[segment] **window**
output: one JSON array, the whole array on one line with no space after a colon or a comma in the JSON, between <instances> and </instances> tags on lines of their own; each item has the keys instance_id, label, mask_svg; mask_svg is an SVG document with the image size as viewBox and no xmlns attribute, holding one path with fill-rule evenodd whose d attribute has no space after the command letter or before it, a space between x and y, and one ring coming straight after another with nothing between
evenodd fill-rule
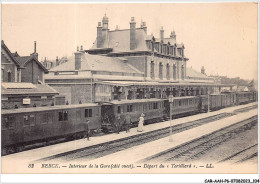
<instances>
[{"instance_id":1,"label":"window","mask_svg":"<svg viewBox=\"0 0 260 184\"><path fill-rule=\"evenodd\" d=\"M154 61L151 61L150 67L151 69L151 73L150 74L151 78L154 78Z\"/></svg>"},{"instance_id":2,"label":"window","mask_svg":"<svg viewBox=\"0 0 260 184\"><path fill-rule=\"evenodd\" d=\"M64 121L67 121L68 119L68 111L64 111Z\"/></svg>"},{"instance_id":3,"label":"window","mask_svg":"<svg viewBox=\"0 0 260 184\"><path fill-rule=\"evenodd\" d=\"M24 115L24 126L29 126L30 124L29 120L29 116L28 115Z\"/></svg>"},{"instance_id":4,"label":"window","mask_svg":"<svg viewBox=\"0 0 260 184\"><path fill-rule=\"evenodd\" d=\"M8 118L6 117L2 117L2 130L8 129Z\"/></svg>"},{"instance_id":5,"label":"window","mask_svg":"<svg viewBox=\"0 0 260 184\"><path fill-rule=\"evenodd\" d=\"M11 129L15 128L15 117L13 116L9 116L7 117L3 117L2 120L2 127L3 131L5 129L9 129L7 128Z\"/></svg>"},{"instance_id":6,"label":"window","mask_svg":"<svg viewBox=\"0 0 260 184\"><path fill-rule=\"evenodd\" d=\"M85 109L85 117L92 117L92 109Z\"/></svg>"},{"instance_id":7,"label":"window","mask_svg":"<svg viewBox=\"0 0 260 184\"><path fill-rule=\"evenodd\" d=\"M163 79L163 64L161 62L159 65L159 78L162 79Z\"/></svg>"},{"instance_id":8,"label":"window","mask_svg":"<svg viewBox=\"0 0 260 184\"><path fill-rule=\"evenodd\" d=\"M121 112L121 108L122 107L118 106L117 111L118 114L122 113Z\"/></svg>"},{"instance_id":9,"label":"window","mask_svg":"<svg viewBox=\"0 0 260 184\"><path fill-rule=\"evenodd\" d=\"M48 122L48 113L43 113L41 114L40 115L40 120L41 124L47 124Z\"/></svg>"},{"instance_id":10,"label":"window","mask_svg":"<svg viewBox=\"0 0 260 184\"><path fill-rule=\"evenodd\" d=\"M157 103L153 103L153 109L158 109L158 104Z\"/></svg>"},{"instance_id":11,"label":"window","mask_svg":"<svg viewBox=\"0 0 260 184\"><path fill-rule=\"evenodd\" d=\"M176 65L174 63L173 68L173 79L176 80Z\"/></svg>"},{"instance_id":12,"label":"window","mask_svg":"<svg viewBox=\"0 0 260 184\"><path fill-rule=\"evenodd\" d=\"M166 75L168 81L170 78L170 69L169 64L167 64L166 69L166 73L167 77Z\"/></svg>"},{"instance_id":13,"label":"window","mask_svg":"<svg viewBox=\"0 0 260 184\"><path fill-rule=\"evenodd\" d=\"M63 112L59 112L59 121L63 121Z\"/></svg>"},{"instance_id":14,"label":"window","mask_svg":"<svg viewBox=\"0 0 260 184\"><path fill-rule=\"evenodd\" d=\"M35 126L35 115L31 115L29 116L30 126Z\"/></svg>"},{"instance_id":15,"label":"window","mask_svg":"<svg viewBox=\"0 0 260 184\"><path fill-rule=\"evenodd\" d=\"M50 125L53 121L53 113L49 112L48 115L48 123L50 123Z\"/></svg>"},{"instance_id":16,"label":"window","mask_svg":"<svg viewBox=\"0 0 260 184\"><path fill-rule=\"evenodd\" d=\"M8 82L11 82L11 72L9 70L8 75Z\"/></svg>"},{"instance_id":17,"label":"window","mask_svg":"<svg viewBox=\"0 0 260 184\"><path fill-rule=\"evenodd\" d=\"M181 77L183 81L184 79L184 66L182 64L181 71Z\"/></svg>"},{"instance_id":18,"label":"window","mask_svg":"<svg viewBox=\"0 0 260 184\"><path fill-rule=\"evenodd\" d=\"M179 101L179 106L181 106L181 101Z\"/></svg>"},{"instance_id":19,"label":"window","mask_svg":"<svg viewBox=\"0 0 260 184\"><path fill-rule=\"evenodd\" d=\"M132 109L132 105L127 105L127 112L132 112L133 108Z\"/></svg>"}]
</instances>

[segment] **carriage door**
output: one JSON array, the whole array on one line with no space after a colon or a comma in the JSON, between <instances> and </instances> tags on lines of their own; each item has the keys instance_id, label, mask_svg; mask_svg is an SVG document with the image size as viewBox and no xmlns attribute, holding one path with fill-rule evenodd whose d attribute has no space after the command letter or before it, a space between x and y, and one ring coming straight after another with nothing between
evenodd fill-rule
<instances>
[{"instance_id":1,"label":"carriage door","mask_svg":"<svg viewBox=\"0 0 260 184\"><path fill-rule=\"evenodd\" d=\"M113 122L114 116L114 114L112 104L103 104L101 107L101 123L108 123Z\"/></svg>"}]
</instances>

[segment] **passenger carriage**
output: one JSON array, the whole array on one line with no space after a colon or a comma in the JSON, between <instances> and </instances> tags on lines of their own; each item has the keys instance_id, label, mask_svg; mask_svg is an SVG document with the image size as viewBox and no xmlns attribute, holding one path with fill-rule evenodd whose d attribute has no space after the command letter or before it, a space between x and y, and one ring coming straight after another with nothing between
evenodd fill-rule
<instances>
[{"instance_id":1,"label":"passenger carriage","mask_svg":"<svg viewBox=\"0 0 260 184\"><path fill-rule=\"evenodd\" d=\"M184 97L175 97L173 98L172 107L172 116L176 117L177 116L187 116L196 113L200 112L199 111L200 97L194 96L186 96Z\"/></svg>"},{"instance_id":2,"label":"passenger carriage","mask_svg":"<svg viewBox=\"0 0 260 184\"><path fill-rule=\"evenodd\" d=\"M155 122L161 120L163 117L164 106L163 99L136 99L134 100L117 100L102 104L102 110L101 108L102 114L102 131L106 132L113 131L113 127L115 127L116 120L119 115L120 117L120 124L123 125L124 121L125 118L127 114L131 117L131 121L135 124L137 124L142 113L146 114L145 115L144 119L146 124Z\"/></svg>"},{"instance_id":3,"label":"passenger carriage","mask_svg":"<svg viewBox=\"0 0 260 184\"><path fill-rule=\"evenodd\" d=\"M14 152L18 150L23 150L24 145L33 143L38 142L49 141L53 139L62 138L80 137L85 135L85 126L88 119L90 121L89 126L90 130L100 129L101 125L100 122L101 113L100 106L93 103L88 104L70 105L53 106L43 107L23 108L19 109L2 109L2 148L2 152Z\"/></svg>"}]
</instances>

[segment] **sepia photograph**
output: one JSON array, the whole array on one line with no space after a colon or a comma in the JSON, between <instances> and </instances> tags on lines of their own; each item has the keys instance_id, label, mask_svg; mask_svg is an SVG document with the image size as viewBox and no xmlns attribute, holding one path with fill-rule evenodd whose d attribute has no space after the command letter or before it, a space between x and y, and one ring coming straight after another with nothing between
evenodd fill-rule
<instances>
[{"instance_id":1,"label":"sepia photograph","mask_svg":"<svg viewBox=\"0 0 260 184\"><path fill-rule=\"evenodd\" d=\"M258 174L258 2L238 2L188 3L33 3L2 3L1 9L1 174L8 174L228 174ZM245 179L239 183L259 183L259 179Z\"/></svg>"}]
</instances>

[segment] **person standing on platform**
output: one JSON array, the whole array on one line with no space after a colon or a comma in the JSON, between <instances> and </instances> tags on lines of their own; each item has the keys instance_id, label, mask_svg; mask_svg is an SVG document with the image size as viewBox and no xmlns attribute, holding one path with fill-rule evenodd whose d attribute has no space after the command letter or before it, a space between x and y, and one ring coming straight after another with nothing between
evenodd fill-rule
<instances>
[{"instance_id":1,"label":"person standing on platform","mask_svg":"<svg viewBox=\"0 0 260 184\"><path fill-rule=\"evenodd\" d=\"M121 118L119 114L116 119L116 128L118 135L120 131L121 122Z\"/></svg>"},{"instance_id":2,"label":"person standing on platform","mask_svg":"<svg viewBox=\"0 0 260 184\"><path fill-rule=\"evenodd\" d=\"M127 114L125 118L125 121L126 133L130 132L131 118L129 114Z\"/></svg>"},{"instance_id":3,"label":"person standing on platform","mask_svg":"<svg viewBox=\"0 0 260 184\"><path fill-rule=\"evenodd\" d=\"M139 121L137 131L140 132L144 131L144 126L143 128L144 120L144 114L142 113L139 119Z\"/></svg>"},{"instance_id":4,"label":"person standing on platform","mask_svg":"<svg viewBox=\"0 0 260 184\"><path fill-rule=\"evenodd\" d=\"M89 142L90 138L90 134L89 125L90 121L88 119L84 125L85 125L85 131L86 133L84 137L85 139L86 137Z\"/></svg>"}]
</instances>

